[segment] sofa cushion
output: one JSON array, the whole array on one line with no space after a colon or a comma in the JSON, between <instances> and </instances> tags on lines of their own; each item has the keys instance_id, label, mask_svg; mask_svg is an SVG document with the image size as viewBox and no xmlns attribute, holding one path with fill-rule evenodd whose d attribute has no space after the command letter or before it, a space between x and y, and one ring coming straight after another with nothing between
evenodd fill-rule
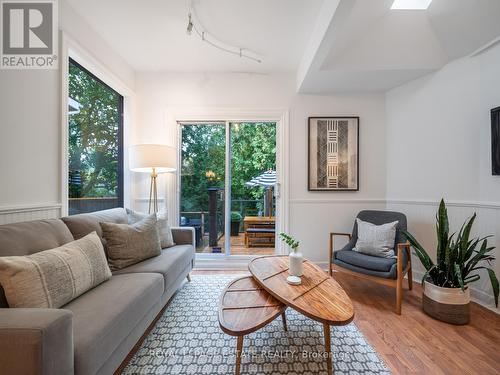
<instances>
[{"instance_id":1,"label":"sofa cushion","mask_svg":"<svg viewBox=\"0 0 500 375\"><path fill-rule=\"evenodd\" d=\"M117 275L63 307L73 312L73 324L75 356L75 374L83 375L96 373L130 332L143 318L154 305L159 302L164 291L162 276L154 273L135 273L133 274Z\"/></svg>"},{"instance_id":2,"label":"sofa cushion","mask_svg":"<svg viewBox=\"0 0 500 375\"><path fill-rule=\"evenodd\" d=\"M111 277L111 272L107 263L102 244L96 233L93 232L79 240L73 241L60 247L25 256L0 257L0 281L5 293L10 308L58 308L72 300Z\"/></svg>"},{"instance_id":3,"label":"sofa cushion","mask_svg":"<svg viewBox=\"0 0 500 375\"><path fill-rule=\"evenodd\" d=\"M100 222L106 222L126 224L128 223L127 215L124 208L115 208L106 210L64 217L61 219L69 229L75 239L81 238L94 231L98 234L102 241L106 252L106 243L103 237L102 228L101 230Z\"/></svg>"},{"instance_id":4,"label":"sofa cushion","mask_svg":"<svg viewBox=\"0 0 500 375\"><path fill-rule=\"evenodd\" d=\"M41 251L56 248L74 240L73 236L64 222L58 219L50 219L48 220L38 220L4 225L0 225L0 256L18 256L29 255Z\"/></svg>"},{"instance_id":5,"label":"sofa cushion","mask_svg":"<svg viewBox=\"0 0 500 375\"><path fill-rule=\"evenodd\" d=\"M160 255L161 251L160 240L156 224L157 221L155 213L132 225L125 224L101 223L101 227L108 247L108 257L110 266L112 270L119 270L149 258Z\"/></svg>"},{"instance_id":6,"label":"sofa cushion","mask_svg":"<svg viewBox=\"0 0 500 375\"><path fill-rule=\"evenodd\" d=\"M396 258L387 258L372 256L364 254L351 250L339 250L334 252L335 258L344 262L361 268L368 269L376 271L385 272L389 272L394 264L396 264L397 260Z\"/></svg>"},{"instance_id":7,"label":"sofa cushion","mask_svg":"<svg viewBox=\"0 0 500 375\"><path fill-rule=\"evenodd\" d=\"M146 260L113 273L117 275L129 273L152 272L162 274L165 282L165 289L168 289L179 276L190 264L193 258L193 245L177 245L161 251L161 255Z\"/></svg>"},{"instance_id":8,"label":"sofa cushion","mask_svg":"<svg viewBox=\"0 0 500 375\"><path fill-rule=\"evenodd\" d=\"M363 268L347 263L335 258L332 262L336 265L348 269L357 273L388 279L397 279L397 267L395 263L388 272L378 271Z\"/></svg>"},{"instance_id":9,"label":"sofa cushion","mask_svg":"<svg viewBox=\"0 0 500 375\"><path fill-rule=\"evenodd\" d=\"M168 222L168 218L166 212L156 212L157 223L156 223L158 231L160 237L161 247L166 248L174 246L175 244L173 240L172 230ZM138 222L149 216L146 214L134 211L127 208L126 210L128 217L128 223L133 224Z\"/></svg>"}]
</instances>

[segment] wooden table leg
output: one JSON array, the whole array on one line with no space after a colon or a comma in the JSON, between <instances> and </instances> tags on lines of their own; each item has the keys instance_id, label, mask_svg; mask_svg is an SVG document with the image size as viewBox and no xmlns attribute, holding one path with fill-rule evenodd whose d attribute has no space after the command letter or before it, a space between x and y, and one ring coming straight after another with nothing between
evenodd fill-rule
<instances>
[{"instance_id":1,"label":"wooden table leg","mask_svg":"<svg viewBox=\"0 0 500 375\"><path fill-rule=\"evenodd\" d=\"M243 336L238 336L237 339L237 344L236 359L235 370L235 374L238 375L240 374L241 360L242 351L243 347Z\"/></svg>"},{"instance_id":2,"label":"wooden table leg","mask_svg":"<svg viewBox=\"0 0 500 375\"><path fill-rule=\"evenodd\" d=\"M281 316L282 316L282 320L284 331L288 331L287 327L286 316L285 311L284 311Z\"/></svg>"},{"instance_id":3,"label":"wooden table leg","mask_svg":"<svg viewBox=\"0 0 500 375\"><path fill-rule=\"evenodd\" d=\"M323 324L324 328L325 346L325 352L326 356L327 366L328 375L332 375L333 373L332 361L331 350L331 339L330 326L327 324Z\"/></svg>"}]
</instances>

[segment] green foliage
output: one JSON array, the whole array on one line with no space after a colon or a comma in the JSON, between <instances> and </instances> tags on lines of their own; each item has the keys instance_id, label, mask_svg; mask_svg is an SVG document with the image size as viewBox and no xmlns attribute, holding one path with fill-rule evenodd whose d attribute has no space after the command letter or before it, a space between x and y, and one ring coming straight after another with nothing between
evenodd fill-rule
<instances>
[{"instance_id":1,"label":"green foliage","mask_svg":"<svg viewBox=\"0 0 500 375\"><path fill-rule=\"evenodd\" d=\"M208 211L208 198L207 189L210 187L223 188L225 175L225 132L224 125L186 125L182 127L182 138L181 155L182 159L181 174L181 211Z\"/></svg>"},{"instance_id":2,"label":"green foliage","mask_svg":"<svg viewBox=\"0 0 500 375\"><path fill-rule=\"evenodd\" d=\"M187 212L208 211L208 196L207 191L208 187L224 188L225 174L225 125L190 124L182 127L181 205L181 212ZM232 153L231 164L232 186L232 200L256 200L263 201L264 189L260 187L246 188L245 183L269 169L275 169L276 135L276 127L274 123L232 123L231 128L231 139ZM250 209L262 209L262 203L257 208L254 202ZM231 209L239 211L240 206L235 204Z\"/></svg>"},{"instance_id":3,"label":"green foliage","mask_svg":"<svg viewBox=\"0 0 500 375\"><path fill-rule=\"evenodd\" d=\"M242 220L242 215L237 211L232 211L231 214L231 222L241 222Z\"/></svg>"},{"instance_id":4,"label":"green foliage","mask_svg":"<svg viewBox=\"0 0 500 375\"><path fill-rule=\"evenodd\" d=\"M69 68L69 96L74 99L82 105L80 112L69 116L69 167L70 175L69 194L70 198L89 197L113 197L117 195L118 181L119 140L117 136L119 123L119 94L95 79L77 66L70 63Z\"/></svg>"},{"instance_id":5,"label":"green foliage","mask_svg":"<svg viewBox=\"0 0 500 375\"><path fill-rule=\"evenodd\" d=\"M296 240L290 235L284 232L280 232L282 233L279 233L280 238L289 246L291 247L294 252L296 251L300 243Z\"/></svg>"},{"instance_id":6,"label":"green foliage","mask_svg":"<svg viewBox=\"0 0 500 375\"><path fill-rule=\"evenodd\" d=\"M460 287L463 291L465 286L469 283L480 279L480 275L474 272L482 269L486 269L493 289L496 307L498 305L499 287L499 283L494 271L492 269L481 264L485 261L489 266L495 258L490 254L494 247L488 247L487 237L470 239L471 230L477 214L475 214L463 224L457 236L455 234L449 235L449 224L447 210L443 199L441 200L436 218L437 246L437 250L436 263L434 263L428 253L412 235L406 231L403 232L426 270L422 282L429 278L433 284L441 287L454 288Z\"/></svg>"}]
</instances>

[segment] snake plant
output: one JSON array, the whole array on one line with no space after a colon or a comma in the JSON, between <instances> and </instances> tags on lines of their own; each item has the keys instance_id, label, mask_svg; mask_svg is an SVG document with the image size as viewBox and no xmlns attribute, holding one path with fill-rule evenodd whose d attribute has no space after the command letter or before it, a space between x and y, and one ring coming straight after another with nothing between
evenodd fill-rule
<instances>
[{"instance_id":1,"label":"snake plant","mask_svg":"<svg viewBox=\"0 0 500 375\"><path fill-rule=\"evenodd\" d=\"M421 283L427 280L440 287L465 289L466 284L479 280L481 276L476 272L484 268L489 276L494 295L495 305L498 307L499 283L494 271L490 267L492 262L495 258L491 253L494 248L488 246L487 238L492 236L480 238L470 238L471 229L476 218L476 213L464 223L458 233L449 234L449 224L447 211L444 200L441 200L436 218L437 245L436 264L431 258L428 253L408 231L402 231L414 249L417 256L426 270Z\"/></svg>"}]
</instances>

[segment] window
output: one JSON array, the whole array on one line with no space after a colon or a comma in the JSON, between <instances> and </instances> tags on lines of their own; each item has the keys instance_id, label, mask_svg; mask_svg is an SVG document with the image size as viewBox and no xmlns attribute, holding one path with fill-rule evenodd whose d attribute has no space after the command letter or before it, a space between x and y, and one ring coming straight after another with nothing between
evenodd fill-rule
<instances>
[{"instance_id":1,"label":"window","mask_svg":"<svg viewBox=\"0 0 500 375\"><path fill-rule=\"evenodd\" d=\"M70 58L69 64L68 135L68 175L69 215L123 206L123 97L76 62Z\"/></svg>"}]
</instances>

